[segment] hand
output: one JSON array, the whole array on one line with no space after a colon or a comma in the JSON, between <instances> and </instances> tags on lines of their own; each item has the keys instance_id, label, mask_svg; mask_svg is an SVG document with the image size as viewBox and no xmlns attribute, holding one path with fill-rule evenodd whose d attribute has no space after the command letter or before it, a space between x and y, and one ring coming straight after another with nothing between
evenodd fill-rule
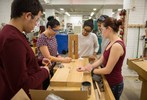
<instances>
[{"instance_id":1,"label":"hand","mask_svg":"<svg viewBox=\"0 0 147 100\"><path fill-rule=\"evenodd\" d=\"M50 72L50 71L48 67L49 66L42 66L39 68L43 68L47 70L48 72L49 74Z\"/></svg>"},{"instance_id":2,"label":"hand","mask_svg":"<svg viewBox=\"0 0 147 100\"><path fill-rule=\"evenodd\" d=\"M92 68L92 66L93 65L89 64L85 66L85 70L89 72L91 72Z\"/></svg>"},{"instance_id":3,"label":"hand","mask_svg":"<svg viewBox=\"0 0 147 100\"><path fill-rule=\"evenodd\" d=\"M42 63L43 64L46 66L50 65L51 66L52 65L50 60L47 58L43 58Z\"/></svg>"},{"instance_id":4,"label":"hand","mask_svg":"<svg viewBox=\"0 0 147 100\"><path fill-rule=\"evenodd\" d=\"M56 57L61 58L63 57L59 55Z\"/></svg>"},{"instance_id":5,"label":"hand","mask_svg":"<svg viewBox=\"0 0 147 100\"><path fill-rule=\"evenodd\" d=\"M70 63L72 60L73 59L69 57L65 57L63 61L63 63Z\"/></svg>"},{"instance_id":6,"label":"hand","mask_svg":"<svg viewBox=\"0 0 147 100\"><path fill-rule=\"evenodd\" d=\"M85 67L78 67L77 70L79 72L84 72L85 71Z\"/></svg>"},{"instance_id":7,"label":"hand","mask_svg":"<svg viewBox=\"0 0 147 100\"><path fill-rule=\"evenodd\" d=\"M96 57L94 55L89 57L89 62L92 61L94 62L96 59Z\"/></svg>"}]
</instances>

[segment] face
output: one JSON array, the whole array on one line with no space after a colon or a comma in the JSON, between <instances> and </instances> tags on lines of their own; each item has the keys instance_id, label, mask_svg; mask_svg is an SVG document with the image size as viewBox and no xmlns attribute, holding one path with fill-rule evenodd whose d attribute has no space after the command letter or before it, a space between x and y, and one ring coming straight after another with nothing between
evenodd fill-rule
<instances>
[{"instance_id":1,"label":"face","mask_svg":"<svg viewBox=\"0 0 147 100\"><path fill-rule=\"evenodd\" d=\"M101 25L101 31L104 38L108 38L109 36L109 27L104 27L102 23Z\"/></svg>"},{"instance_id":2,"label":"face","mask_svg":"<svg viewBox=\"0 0 147 100\"><path fill-rule=\"evenodd\" d=\"M33 16L31 12L25 13L25 17L24 26L24 30L26 33L30 33L38 23L39 21L40 16L42 15L41 11L37 14L39 15L34 16L34 14Z\"/></svg>"},{"instance_id":3,"label":"face","mask_svg":"<svg viewBox=\"0 0 147 100\"><path fill-rule=\"evenodd\" d=\"M99 22L97 24L98 26L98 28L101 32L101 23Z\"/></svg>"},{"instance_id":4,"label":"face","mask_svg":"<svg viewBox=\"0 0 147 100\"><path fill-rule=\"evenodd\" d=\"M50 30L50 35L52 36L56 35L57 32L58 34L60 27L60 25L59 25L54 28L49 28L51 27L47 28Z\"/></svg>"},{"instance_id":5,"label":"face","mask_svg":"<svg viewBox=\"0 0 147 100\"><path fill-rule=\"evenodd\" d=\"M92 31L91 28L92 27L86 26L83 28L82 35L84 36L88 36L91 31Z\"/></svg>"}]
</instances>

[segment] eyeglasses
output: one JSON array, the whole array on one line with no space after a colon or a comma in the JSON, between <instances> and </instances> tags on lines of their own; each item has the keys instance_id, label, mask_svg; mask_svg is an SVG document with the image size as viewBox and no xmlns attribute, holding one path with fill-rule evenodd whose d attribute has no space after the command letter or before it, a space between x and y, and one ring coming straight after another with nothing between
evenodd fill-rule
<instances>
[{"instance_id":1,"label":"eyeglasses","mask_svg":"<svg viewBox=\"0 0 147 100\"><path fill-rule=\"evenodd\" d=\"M109 17L106 15L102 15L98 18L97 22L104 22L106 19L107 18Z\"/></svg>"},{"instance_id":2,"label":"eyeglasses","mask_svg":"<svg viewBox=\"0 0 147 100\"><path fill-rule=\"evenodd\" d=\"M35 19L35 20L37 24L40 20L40 19L35 17L35 15L31 14L31 19Z\"/></svg>"},{"instance_id":3,"label":"eyeglasses","mask_svg":"<svg viewBox=\"0 0 147 100\"><path fill-rule=\"evenodd\" d=\"M107 30L107 28L100 28L102 32L105 30Z\"/></svg>"},{"instance_id":4,"label":"eyeglasses","mask_svg":"<svg viewBox=\"0 0 147 100\"><path fill-rule=\"evenodd\" d=\"M51 29L56 33L60 32L58 31L60 30L57 30Z\"/></svg>"},{"instance_id":5,"label":"eyeglasses","mask_svg":"<svg viewBox=\"0 0 147 100\"><path fill-rule=\"evenodd\" d=\"M89 33L93 30L87 30L83 28L83 31L87 32L85 33Z\"/></svg>"}]
</instances>

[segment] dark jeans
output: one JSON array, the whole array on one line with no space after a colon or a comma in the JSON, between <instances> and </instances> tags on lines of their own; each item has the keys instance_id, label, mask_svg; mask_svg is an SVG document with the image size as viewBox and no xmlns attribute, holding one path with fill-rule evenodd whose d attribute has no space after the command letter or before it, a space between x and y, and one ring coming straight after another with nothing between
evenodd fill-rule
<instances>
[{"instance_id":1,"label":"dark jeans","mask_svg":"<svg viewBox=\"0 0 147 100\"><path fill-rule=\"evenodd\" d=\"M114 96L116 100L120 100L119 99L122 93L124 87L124 83L122 82L114 86L110 86L111 89Z\"/></svg>"}]
</instances>

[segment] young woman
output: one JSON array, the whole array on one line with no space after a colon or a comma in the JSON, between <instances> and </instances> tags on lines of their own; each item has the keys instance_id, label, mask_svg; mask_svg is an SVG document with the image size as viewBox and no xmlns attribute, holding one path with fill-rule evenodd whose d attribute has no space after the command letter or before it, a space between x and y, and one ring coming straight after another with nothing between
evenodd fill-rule
<instances>
[{"instance_id":1,"label":"young woman","mask_svg":"<svg viewBox=\"0 0 147 100\"><path fill-rule=\"evenodd\" d=\"M60 24L58 20L56 20L53 16L49 16L47 20L48 20L46 27L46 29L39 37L37 41L38 54L38 58L40 59L44 57L50 59L52 63L52 65L50 69L50 73L52 77L53 75L53 67L55 66L55 62L62 62L67 63L71 62L72 59L68 57L63 58L63 57L58 56L57 49L57 42L55 36L58 31L60 27ZM49 83L47 83L47 85L43 88L45 89L47 88ZM47 81L44 83L48 82L50 81Z\"/></svg>"},{"instance_id":2,"label":"young woman","mask_svg":"<svg viewBox=\"0 0 147 100\"><path fill-rule=\"evenodd\" d=\"M94 63L90 65L90 64L84 67L80 67L76 70L81 71L88 71L92 73L92 75L95 74L104 74L109 84L114 95L116 100L119 100L121 94L123 89L123 77L121 73L121 72L123 61L125 57L126 51L124 42L118 37L117 33L119 29L119 26L122 24L121 21L117 21L116 19L112 18L108 18L102 23L101 27L102 33L104 37L109 39L110 41L105 50L103 54L99 60L98 60ZM102 64L104 65L103 68L98 69L97 67Z\"/></svg>"},{"instance_id":3,"label":"young woman","mask_svg":"<svg viewBox=\"0 0 147 100\"><path fill-rule=\"evenodd\" d=\"M78 35L78 51L79 57L83 57L84 56L95 59L96 58L96 54L97 54L99 48L98 41L96 34L92 33L93 27L94 27L93 24L93 20L91 19L89 20L87 20L84 22L83 29L82 33Z\"/></svg>"}]
</instances>

